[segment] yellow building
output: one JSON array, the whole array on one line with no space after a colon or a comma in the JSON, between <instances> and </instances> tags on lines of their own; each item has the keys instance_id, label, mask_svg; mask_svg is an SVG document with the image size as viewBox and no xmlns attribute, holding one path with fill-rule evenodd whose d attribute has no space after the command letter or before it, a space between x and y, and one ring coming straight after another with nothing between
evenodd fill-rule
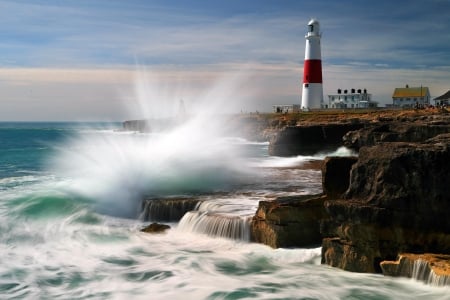
<instances>
[{"instance_id":1,"label":"yellow building","mask_svg":"<svg viewBox=\"0 0 450 300\"><path fill-rule=\"evenodd\" d=\"M392 98L394 107L407 107L426 106L430 104L430 95L429 88L421 86L419 87L409 87L407 84L405 88L395 88Z\"/></svg>"}]
</instances>

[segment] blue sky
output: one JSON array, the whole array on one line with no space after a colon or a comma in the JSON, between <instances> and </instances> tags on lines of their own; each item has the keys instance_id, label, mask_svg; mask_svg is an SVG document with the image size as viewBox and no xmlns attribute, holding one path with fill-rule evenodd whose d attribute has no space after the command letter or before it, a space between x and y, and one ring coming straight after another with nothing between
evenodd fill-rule
<instances>
[{"instance_id":1,"label":"blue sky","mask_svg":"<svg viewBox=\"0 0 450 300\"><path fill-rule=\"evenodd\" d=\"M183 98L189 105L212 94L217 98L222 90L229 101L224 109L230 111L269 111L272 104L300 104L306 25L313 16L321 22L324 94L334 93L336 89L366 88L381 105L389 102L394 88L406 85L429 86L433 98L450 90L450 16L450 0L374 1L300 1L288 0L218 1L212 0L144 1L132 0L40 1L0 0L0 120L122 120L127 118L144 117L142 106L162 106L151 99L168 102Z\"/></svg>"}]
</instances>

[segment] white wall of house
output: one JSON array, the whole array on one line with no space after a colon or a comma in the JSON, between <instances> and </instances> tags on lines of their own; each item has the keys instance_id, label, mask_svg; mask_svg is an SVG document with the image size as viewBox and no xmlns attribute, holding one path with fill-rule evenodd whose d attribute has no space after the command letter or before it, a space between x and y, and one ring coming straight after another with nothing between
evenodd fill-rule
<instances>
[{"instance_id":1,"label":"white wall of house","mask_svg":"<svg viewBox=\"0 0 450 300\"><path fill-rule=\"evenodd\" d=\"M372 95L367 93L361 93L357 92L347 93L342 93L332 94L328 95L328 108L365 108L372 107L376 106L376 103L372 101Z\"/></svg>"}]
</instances>

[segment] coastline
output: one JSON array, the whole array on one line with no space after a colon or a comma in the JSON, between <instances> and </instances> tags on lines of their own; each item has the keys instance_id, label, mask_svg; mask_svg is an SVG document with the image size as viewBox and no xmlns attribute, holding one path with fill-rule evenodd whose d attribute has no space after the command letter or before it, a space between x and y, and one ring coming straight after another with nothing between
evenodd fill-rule
<instances>
[{"instance_id":1,"label":"coastline","mask_svg":"<svg viewBox=\"0 0 450 300\"><path fill-rule=\"evenodd\" d=\"M448 178L450 155L450 117L448 112L440 110L417 111L413 110L367 115L362 118L344 120L339 116L326 115L329 119L338 120L344 124L351 122L364 125L359 129L344 134L342 144L358 152L358 159L350 158L347 167L335 163L337 157L326 160L322 169L323 174L324 202L325 213L315 226L320 226L320 238L322 238L322 263L349 271L411 277L436 285L449 285L450 251L450 235L448 207L450 203L448 187L450 183ZM398 268L394 271L388 271L388 262L397 259L403 262L407 256L410 268ZM348 178L348 186L338 193L329 187L343 186L341 178ZM276 199L285 207L290 205L292 210L298 206L297 200L293 199L291 204L287 204L285 199ZM298 124L294 130L300 131L312 124L312 117L309 122ZM325 173L336 172L336 176L326 177ZM278 218L265 214L267 220ZM417 268L423 268L421 275L417 275ZM322 116L314 121L324 122ZM261 203L260 208L266 207L267 203ZM271 213L277 214L276 210L272 208ZM292 238L304 238L292 235ZM272 230L267 235L274 235ZM298 139L289 142L297 143ZM277 244L271 241L270 246ZM272 207L278 206L272 203Z\"/></svg>"},{"instance_id":2,"label":"coastline","mask_svg":"<svg viewBox=\"0 0 450 300\"><path fill-rule=\"evenodd\" d=\"M233 116L231 124L242 137L252 140L269 140L271 145L280 144L280 149L269 154L280 156L307 155L343 145L357 152L359 157L347 159L345 167L336 162L337 158L327 158L322 164L324 194L305 197L281 197L273 201L261 201L252 222L252 241L266 244L272 247L302 247L322 244L322 263L352 272L379 273L392 276L417 277L412 270L421 266L425 252L435 258L426 262L431 266L439 264L441 271L428 272L420 279L432 284L449 285L450 253L450 227L446 220L450 219L448 208L450 201L448 187L450 183L448 178L450 154L450 113L441 109L420 110L386 110L331 112L311 112L291 114L250 114ZM392 265L398 265L406 256L412 268L398 268L394 272ZM315 141L306 147L297 147L310 141ZM437 179L431 174L440 174ZM296 134L286 134L287 130ZM436 215L440 221L436 223Z\"/></svg>"}]
</instances>

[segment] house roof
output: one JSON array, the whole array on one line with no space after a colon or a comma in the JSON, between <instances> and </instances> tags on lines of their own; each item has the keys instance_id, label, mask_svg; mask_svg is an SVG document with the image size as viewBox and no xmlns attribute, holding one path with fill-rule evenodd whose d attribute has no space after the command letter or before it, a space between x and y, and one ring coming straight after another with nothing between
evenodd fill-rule
<instances>
[{"instance_id":1,"label":"house roof","mask_svg":"<svg viewBox=\"0 0 450 300\"><path fill-rule=\"evenodd\" d=\"M440 96L435 98L434 100L449 100L450 98L450 90L448 91L444 94Z\"/></svg>"},{"instance_id":2,"label":"house roof","mask_svg":"<svg viewBox=\"0 0 450 300\"><path fill-rule=\"evenodd\" d=\"M423 97L427 95L429 95L429 91L428 87L408 87L406 88L395 88L394 92L392 97L395 98L414 97Z\"/></svg>"}]
</instances>

